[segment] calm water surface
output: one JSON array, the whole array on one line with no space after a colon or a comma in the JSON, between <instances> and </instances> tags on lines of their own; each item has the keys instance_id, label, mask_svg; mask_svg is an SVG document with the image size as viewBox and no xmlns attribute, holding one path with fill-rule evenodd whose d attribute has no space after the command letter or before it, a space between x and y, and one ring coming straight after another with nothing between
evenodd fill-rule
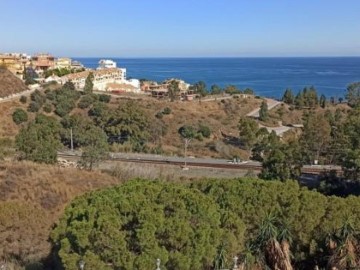
<instances>
[{"instance_id":1,"label":"calm water surface","mask_svg":"<svg viewBox=\"0 0 360 270\"><path fill-rule=\"evenodd\" d=\"M106 59L111 59L117 62L118 66L127 68L127 73L128 77L139 78L144 78L157 81L162 81L168 78L180 78L190 83L201 80L205 81L209 89L212 84L223 86L232 84L237 86L241 89L248 87L253 88L258 95L280 98L286 88L291 88L296 92L306 86L315 86L320 93L324 94L328 97L342 97L348 84L355 81L360 81L360 57L303 58L142 58L121 58L103 57ZM98 61L102 58L75 58L87 67L95 69L98 65Z\"/></svg>"}]
</instances>

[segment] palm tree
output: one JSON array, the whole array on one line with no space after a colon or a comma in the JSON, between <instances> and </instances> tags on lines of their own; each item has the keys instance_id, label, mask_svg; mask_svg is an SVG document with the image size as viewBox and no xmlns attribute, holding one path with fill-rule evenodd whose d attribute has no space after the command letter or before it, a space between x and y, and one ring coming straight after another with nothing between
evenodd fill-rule
<instances>
[{"instance_id":1,"label":"palm tree","mask_svg":"<svg viewBox=\"0 0 360 270\"><path fill-rule=\"evenodd\" d=\"M359 236L352 224L348 219L342 227L335 232L328 240L328 247L331 254L328 263L328 269L359 269L360 265L360 243Z\"/></svg>"},{"instance_id":2,"label":"palm tree","mask_svg":"<svg viewBox=\"0 0 360 270\"><path fill-rule=\"evenodd\" d=\"M215 270L218 270L225 269L226 261L226 252L225 245L223 243L218 247L218 251L215 260Z\"/></svg>"},{"instance_id":3,"label":"palm tree","mask_svg":"<svg viewBox=\"0 0 360 270\"><path fill-rule=\"evenodd\" d=\"M259 233L255 241L251 244L251 248L253 252L257 258L258 263L266 269L281 270L292 270L290 246L291 240L290 232L279 222L275 215L270 214L265 217L260 227Z\"/></svg>"}]
</instances>

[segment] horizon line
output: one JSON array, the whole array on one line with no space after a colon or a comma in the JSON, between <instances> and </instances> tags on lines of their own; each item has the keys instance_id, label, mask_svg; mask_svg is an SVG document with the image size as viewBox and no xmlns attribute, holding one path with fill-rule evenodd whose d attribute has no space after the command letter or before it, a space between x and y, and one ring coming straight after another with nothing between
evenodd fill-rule
<instances>
[{"instance_id":1,"label":"horizon line","mask_svg":"<svg viewBox=\"0 0 360 270\"><path fill-rule=\"evenodd\" d=\"M134 59L160 59L158 58L167 59L201 59L201 58L205 59L218 58L360 58L360 55L349 56L345 56L340 55L336 56L69 56L72 58L113 58Z\"/></svg>"}]
</instances>

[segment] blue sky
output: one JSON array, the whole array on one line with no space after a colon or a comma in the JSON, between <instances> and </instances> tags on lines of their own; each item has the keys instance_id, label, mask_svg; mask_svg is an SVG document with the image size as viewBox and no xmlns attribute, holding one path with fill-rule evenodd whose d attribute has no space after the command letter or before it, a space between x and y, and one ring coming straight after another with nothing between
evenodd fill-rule
<instances>
[{"instance_id":1,"label":"blue sky","mask_svg":"<svg viewBox=\"0 0 360 270\"><path fill-rule=\"evenodd\" d=\"M0 52L21 51L30 53L41 52L49 52L59 56L168 57L271 56L360 56L360 0L209 0L53 0L0 0L0 18L2 37L0 43Z\"/></svg>"}]
</instances>

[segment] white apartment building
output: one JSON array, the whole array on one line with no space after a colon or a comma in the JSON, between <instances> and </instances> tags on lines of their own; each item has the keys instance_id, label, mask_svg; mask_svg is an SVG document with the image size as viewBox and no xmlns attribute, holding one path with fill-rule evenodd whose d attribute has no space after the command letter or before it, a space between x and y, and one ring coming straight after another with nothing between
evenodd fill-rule
<instances>
[{"instance_id":1,"label":"white apartment building","mask_svg":"<svg viewBox=\"0 0 360 270\"><path fill-rule=\"evenodd\" d=\"M70 58L57 58L55 61L55 68L62 69L71 69L72 61Z\"/></svg>"},{"instance_id":2,"label":"white apartment building","mask_svg":"<svg viewBox=\"0 0 360 270\"><path fill-rule=\"evenodd\" d=\"M110 85L119 84L132 86L134 91L132 92L140 92L140 83L137 79L126 80L126 69L114 68L107 68L105 69L91 70L87 70L82 72L70 74L65 76L61 77L62 83L63 84L69 81L73 82L77 90L78 89L82 89L85 87L85 83L86 79L90 73L93 73L94 78L93 80L94 90L103 91L111 91L111 88L107 87Z\"/></svg>"}]
</instances>

